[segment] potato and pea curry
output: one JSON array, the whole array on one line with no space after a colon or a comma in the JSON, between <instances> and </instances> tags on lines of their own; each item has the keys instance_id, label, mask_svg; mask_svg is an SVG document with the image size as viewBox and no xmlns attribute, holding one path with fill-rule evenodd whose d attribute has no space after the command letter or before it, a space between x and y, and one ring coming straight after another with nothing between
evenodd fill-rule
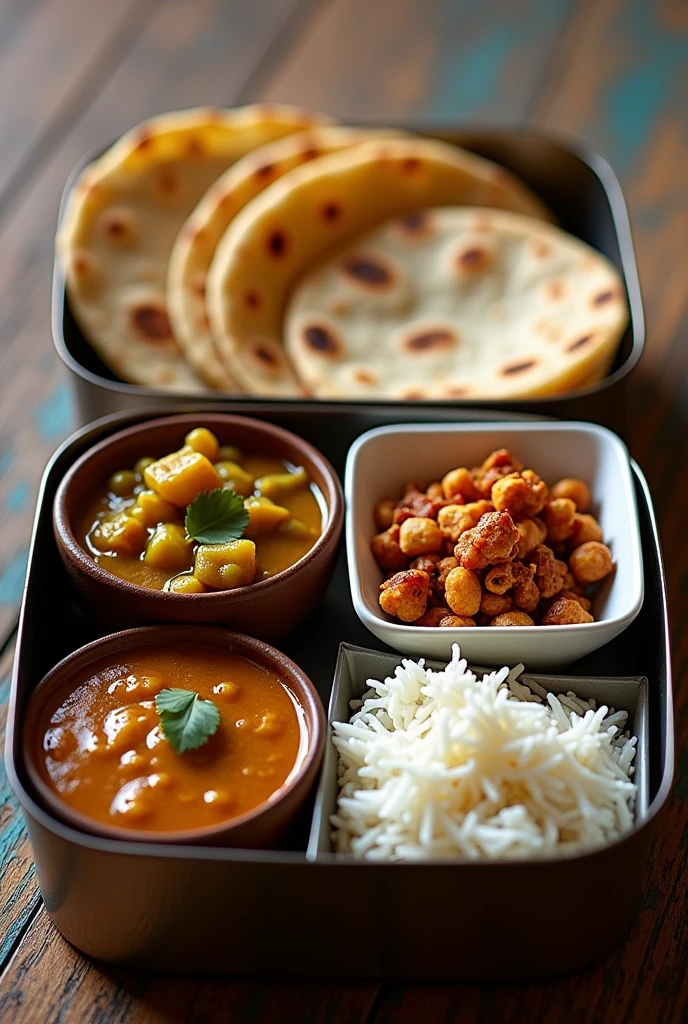
<instances>
[{"instance_id":1,"label":"potato and pea curry","mask_svg":"<svg viewBox=\"0 0 688 1024\"><path fill-rule=\"evenodd\" d=\"M317 490L303 468L290 466L283 460L221 444L211 431L200 426L187 434L181 449L158 458L144 456L132 467L119 470L85 504L77 522L77 539L98 564L122 579L146 588L188 594L230 590L268 578L292 565L310 550L322 532L322 515Z\"/></svg>"},{"instance_id":2,"label":"potato and pea curry","mask_svg":"<svg viewBox=\"0 0 688 1024\"><path fill-rule=\"evenodd\" d=\"M131 652L120 662L105 657L84 670L46 704L38 727L36 764L45 783L72 809L100 823L138 830L163 832L211 826L245 813L266 802L283 785L302 758L306 733L302 725L303 713L277 675L243 657L207 647L182 645L153 647Z\"/></svg>"},{"instance_id":3,"label":"potato and pea curry","mask_svg":"<svg viewBox=\"0 0 688 1024\"><path fill-rule=\"evenodd\" d=\"M497 449L478 468L456 467L423 489L416 483L408 483L401 499L387 498L377 503L373 511L379 533L371 541L372 554L388 576L381 585L379 603L384 612L403 623L437 627L565 625L591 622L591 587L611 573L613 566L611 550L604 544L601 526L590 512L591 492L581 479L563 478L550 486L506 449Z\"/></svg>"}]
</instances>

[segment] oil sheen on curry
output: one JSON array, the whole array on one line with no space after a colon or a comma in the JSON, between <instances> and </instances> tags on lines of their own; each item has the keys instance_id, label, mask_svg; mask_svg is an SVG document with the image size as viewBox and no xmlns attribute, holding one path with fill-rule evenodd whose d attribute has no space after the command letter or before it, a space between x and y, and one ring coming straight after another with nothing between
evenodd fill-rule
<instances>
[{"instance_id":1,"label":"oil sheen on curry","mask_svg":"<svg viewBox=\"0 0 688 1024\"><path fill-rule=\"evenodd\" d=\"M73 680L68 691L59 691L43 712L36 739L39 748L36 762L44 780L69 808L103 824L142 831L165 832L208 827L243 814L267 802L299 766L306 751L307 738L302 709L276 675L245 658L208 647L178 645L173 648L159 646L132 651L119 663L110 658L95 663ZM195 692L201 700L212 701L220 715L216 730L197 748L178 753L166 735L154 698L170 687Z\"/></svg>"},{"instance_id":2,"label":"oil sheen on curry","mask_svg":"<svg viewBox=\"0 0 688 1024\"><path fill-rule=\"evenodd\" d=\"M188 594L228 590L268 578L291 566L308 552L322 532L321 495L303 468L294 467L280 459L224 445L207 428L196 428L186 435L182 448L157 459L144 455L134 465L115 472L85 504L77 518L76 538L101 566L122 579L146 588ZM238 534L219 543L201 543L187 532L184 521L190 505L204 492L217 492L222 489L240 496L248 521Z\"/></svg>"}]
</instances>

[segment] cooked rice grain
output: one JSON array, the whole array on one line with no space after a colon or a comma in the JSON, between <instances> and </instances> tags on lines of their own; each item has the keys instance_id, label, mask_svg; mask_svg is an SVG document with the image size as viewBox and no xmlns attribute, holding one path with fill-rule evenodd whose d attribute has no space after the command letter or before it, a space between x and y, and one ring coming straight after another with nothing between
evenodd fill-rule
<instances>
[{"instance_id":1,"label":"cooked rice grain","mask_svg":"<svg viewBox=\"0 0 688 1024\"><path fill-rule=\"evenodd\" d=\"M500 669L477 679L454 644L452 660L443 671L426 670L423 661L404 660L385 681L371 680L362 701L351 701L356 710L348 723L334 723L334 743L339 753L337 813L331 817L335 851L372 860L410 860L459 856L470 858L520 858L574 852L611 842L632 827L637 787L630 781L637 740L623 731L628 713L589 703L572 693L556 696L519 677L522 667Z\"/></svg>"}]
</instances>

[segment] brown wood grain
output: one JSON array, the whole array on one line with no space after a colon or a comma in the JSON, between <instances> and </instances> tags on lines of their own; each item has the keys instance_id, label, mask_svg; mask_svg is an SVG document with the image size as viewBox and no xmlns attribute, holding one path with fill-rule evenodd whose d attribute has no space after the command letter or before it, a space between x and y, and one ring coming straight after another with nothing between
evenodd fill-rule
<instances>
[{"instance_id":1,"label":"brown wood grain","mask_svg":"<svg viewBox=\"0 0 688 1024\"><path fill-rule=\"evenodd\" d=\"M155 977L128 974L94 964L80 955L61 938L42 907L33 925L3 975L0 990L0 1021L27 1024L69 1022L81 1024L160 1024L171 1021L255 1024L282 1024L293 1021L311 1024L360 1024L366 1016L375 996L376 986L363 984L262 984Z\"/></svg>"},{"instance_id":2,"label":"brown wood grain","mask_svg":"<svg viewBox=\"0 0 688 1024\"><path fill-rule=\"evenodd\" d=\"M5 729L7 714L7 702L14 650L13 639L6 647L0 659L0 970L5 965L13 949L36 912L39 900L38 889L33 867L33 857L16 799L10 789L4 768Z\"/></svg>"},{"instance_id":3,"label":"brown wood grain","mask_svg":"<svg viewBox=\"0 0 688 1024\"><path fill-rule=\"evenodd\" d=\"M0 46L0 96L12 99L0 105L0 152L4 153L0 166L0 207L11 200L11 195L22 176L22 170L28 161L37 159L49 136L54 135L72 108L81 108L88 103L89 84L107 75L118 52L125 48L132 35L136 35L158 0L124 0L116 4L99 5L87 0L51 0L37 7L17 25L19 10L14 9L12 40Z\"/></svg>"}]
</instances>

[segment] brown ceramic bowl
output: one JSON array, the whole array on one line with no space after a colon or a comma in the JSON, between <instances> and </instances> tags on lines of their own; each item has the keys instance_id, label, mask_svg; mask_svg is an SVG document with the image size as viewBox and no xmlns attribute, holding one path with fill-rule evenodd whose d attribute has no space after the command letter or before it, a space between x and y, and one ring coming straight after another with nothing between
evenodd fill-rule
<instances>
[{"instance_id":1,"label":"brown ceramic bowl","mask_svg":"<svg viewBox=\"0 0 688 1024\"><path fill-rule=\"evenodd\" d=\"M275 844L291 822L308 795L318 773L324 752L326 728L322 704L312 683L302 670L285 655L261 641L214 627L165 625L142 627L113 634L86 645L65 658L44 677L32 695L25 717L23 732L23 760L31 783L41 801L52 815L80 831L118 840L263 848ZM109 826L77 812L64 803L42 778L37 765L41 742L39 724L44 708L58 693L65 697L72 690L74 677L96 661L109 656L117 657L120 662L124 654L147 646L167 643L219 648L243 657L275 673L289 690L303 711L302 727L307 731L306 749L302 760L287 780L267 802L244 814L209 827L160 832Z\"/></svg>"},{"instance_id":2,"label":"brown ceramic bowl","mask_svg":"<svg viewBox=\"0 0 688 1024\"><path fill-rule=\"evenodd\" d=\"M312 445L290 432L266 422L227 414L198 412L155 419L124 429L91 448L69 470L56 493L53 522L56 540L62 561L78 590L83 608L109 631L155 622L217 623L270 642L285 636L304 620L321 597L331 577L343 523L343 497L340 482L331 464ZM85 495L117 470L132 465L143 455L159 457L180 447L187 432L195 426L207 427L215 433L221 444L235 444L246 449L282 459L304 467L323 496L326 507L322 534L308 553L290 567L267 579L231 590L200 594L167 593L144 588L119 578L98 565L77 540L72 525Z\"/></svg>"}]
</instances>

